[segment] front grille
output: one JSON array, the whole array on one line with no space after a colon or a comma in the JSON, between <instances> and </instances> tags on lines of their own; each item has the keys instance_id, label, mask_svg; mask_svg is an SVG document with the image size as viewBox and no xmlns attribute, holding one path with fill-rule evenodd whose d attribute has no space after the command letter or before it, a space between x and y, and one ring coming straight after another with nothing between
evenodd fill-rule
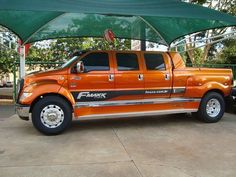
<instances>
[{"instance_id":1,"label":"front grille","mask_svg":"<svg viewBox=\"0 0 236 177\"><path fill-rule=\"evenodd\" d=\"M24 85L24 79L20 79L19 81L18 79L17 88L17 93L16 97L17 99L16 98L18 104L19 102L19 97Z\"/></svg>"}]
</instances>

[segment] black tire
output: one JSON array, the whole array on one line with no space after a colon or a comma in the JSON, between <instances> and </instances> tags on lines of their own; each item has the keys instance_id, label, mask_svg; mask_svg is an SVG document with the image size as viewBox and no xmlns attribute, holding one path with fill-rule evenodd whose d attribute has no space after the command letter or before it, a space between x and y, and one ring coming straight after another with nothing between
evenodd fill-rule
<instances>
[{"instance_id":1,"label":"black tire","mask_svg":"<svg viewBox=\"0 0 236 177\"><path fill-rule=\"evenodd\" d=\"M213 123L217 122L223 117L225 110L225 103L224 99L222 95L216 92L209 92L203 97L200 104L199 109L197 113L193 114L195 118L196 117L200 120L207 123ZM210 105L212 104L209 109L208 103ZM207 113L207 107L209 111ZM217 110L217 108L221 108ZM210 110L211 108L212 110L211 112Z\"/></svg>"},{"instance_id":2,"label":"black tire","mask_svg":"<svg viewBox=\"0 0 236 177\"><path fill-rule=\"evenodd\" d=\"M70 105L68 104L66 100L58 96L45 96L45 97L41 99L36 103L35 104L32 110L32 122L35 128L42 133L46 135L56 135L61 133L65 130L71 125L72 117L72 109ZM54 116L53 118L57 120L56 122L54 119L55 125L51 125L47 123L43 120L45 119L49 120L48 119L50 113L54 114L50 116ZM42 116L46 112L51 112L46 115L48 116ZM55 116L55 115L59 115L61 117Z\"/></svg>"},{"instance_id":3,"label":"black tire","mask_svg":"<svg viewBox=\"0 0 236 177\"><path fill-rule=\"evenodd\" d=\"M234 113L234 100L232 96L227 96L229 97L225 98L225 106L226 104L225 112L230 113Z\"/></svg>"}]
</instances>

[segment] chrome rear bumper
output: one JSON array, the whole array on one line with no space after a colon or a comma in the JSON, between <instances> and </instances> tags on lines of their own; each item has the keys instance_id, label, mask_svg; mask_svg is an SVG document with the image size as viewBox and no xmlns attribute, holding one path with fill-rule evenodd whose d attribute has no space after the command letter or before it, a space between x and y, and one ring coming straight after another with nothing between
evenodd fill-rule
<instances>
[{"instance_id":1,"label":"chrome rear bumper","mask_svg":"<svg viewBox=\"0 0 236 177\"><path fill-rule=\"evenodd\" d=\"M16 111L19 117L23 120L29 120L29 116L30 106L26 105L16 104Z\"/></svg>"}]
</instances>

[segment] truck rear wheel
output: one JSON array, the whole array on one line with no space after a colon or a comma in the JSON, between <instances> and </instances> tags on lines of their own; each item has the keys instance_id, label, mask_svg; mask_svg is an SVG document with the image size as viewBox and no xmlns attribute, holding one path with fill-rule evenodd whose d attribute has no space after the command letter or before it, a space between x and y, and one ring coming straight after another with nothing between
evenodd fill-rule
<instances>
[{"instance_id":1,"label":"truck rear wheel","mask_svg":"<svg viewBox=\"0 0 236 177\"><path fill-rule=\"evenodd\" d=\"M196 116L198 117L198 119L204 122L209 123L213 123L217 122L223 117L225 110L225 103L224 99L222 95L216 92L208 92L203 98L200 104L200 106Z\"/></svg>"},{"instance_id":2,"label":"truck rear wheel","mask_svg":"<svg viewBox=\"0 0 236 177\"><path fill-rule=\"evenodd\" d=\"M70 105L62 98L58 96L46 96L38 101L34 106L32 110L32 122L35 128L42 133L46 134L47 135L54 135L62 133L66 128L70 126L72 119L72 111Z\"/></svg>"}]
</instances>

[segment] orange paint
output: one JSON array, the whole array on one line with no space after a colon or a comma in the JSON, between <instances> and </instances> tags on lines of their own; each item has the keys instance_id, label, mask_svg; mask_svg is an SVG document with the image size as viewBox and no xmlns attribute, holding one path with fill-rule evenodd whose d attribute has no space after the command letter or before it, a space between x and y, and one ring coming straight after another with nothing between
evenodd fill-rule
<instances>
[{"instance_id":1,"label":"orange paint","mask_svg":"<svg viewBox=\"0 0 236 177\"><path fill-rule=\"evenodd\" d=\"M67 68L32 74L25 77L24 86L20 95L24 92L31 93L33 94L25 99L21 99L20 104L30 105L41 96L48 94L58 94L62 96L70 102L73 108L76 104L76 101L71 92L112 92L120 93L115 96L105 101L132 100L181 98L202 98L208 91L215 90L221 92L224 96L228 96L230 94L232 87L232 71L228 69L187 68L182 60L181 56L177 53L173 52L168 53L164 52L116 51L91 51L80 57ZM134 112L151 111L175 109L198 109L199 105L199 102L190 102L176 103L168 103L148 104L115 106L97 107L89 107L77 108L73 109L75 117L97 114L106 114L130 112ZM110 70L106 71L93 71L85 73L73 73L72 71L76 63L87 54L96 52L106 52L109 57L109 62ZM132 53L137 55L139 66L139 70L133 71L117 71L116 53ZM144 58L144 53L157 54L161 54L164 60L165 66L165 70L147 70ZM171 90L168 92L161 92L152 94L151 90ZM137 91L137 94L119 94L126 91ZM110 76L114 76L113 80L109 80ZM142 75L141 80L139 75Z\"/></svg>"}]
</instances>

